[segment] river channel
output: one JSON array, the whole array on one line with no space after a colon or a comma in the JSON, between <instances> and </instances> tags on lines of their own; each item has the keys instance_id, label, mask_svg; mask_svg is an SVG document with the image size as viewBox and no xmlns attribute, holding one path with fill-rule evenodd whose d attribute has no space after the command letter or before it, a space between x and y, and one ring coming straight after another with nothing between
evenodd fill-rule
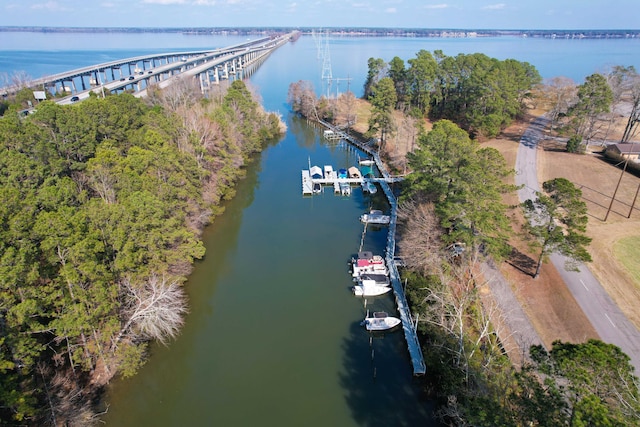
<instances>
[{"instance_id":1,"label":"river channel","mask_svg":"<svg viewBox=\"0 0 640 427\"><path fill-rule=\"evenodd\" d=\"M357 217L371 207L385 208L381 192L371 198L356 187L350 197L335 196L331 187L319 196L302 197L300 173L309 163L344 168L356 164L358 153L343 143L329 143L321 137L322 131L289 114L285 102L289 82L312 79L320 72L315 47L309 39L306 46L288 44L273 54L251 78L268 110L281 112L289 128L284 138L269 145L247 169L247 177L238 184L236 197L225 206L226 210L205 232L206 257L198 263L186 286L190 301L190 313L180 337L168 347L153 346L149 361L135 378L114 381L107 396L108 412L105 418L108 426L303 426L430 426L430 404L423 397L413 376L402 330L372 337L360 324L368 309L395 312L393 296L365 300L352 296L348 261L360 248L363 228ZM369 228L363 241L363 249L383 254L387 230ZM297 58L308 57L304 69L315 74L292 72L292 53L303 51Z\"/></svg>"}]
</instances>

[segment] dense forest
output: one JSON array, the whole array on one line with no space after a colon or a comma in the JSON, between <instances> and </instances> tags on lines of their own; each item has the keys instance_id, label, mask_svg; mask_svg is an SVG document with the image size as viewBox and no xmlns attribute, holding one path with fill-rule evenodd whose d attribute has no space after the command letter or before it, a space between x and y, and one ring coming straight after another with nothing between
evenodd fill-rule
<instances>
[{"instance_id":1,"label":"dense forest","mask_svg":"<svg viewBox=\"0 0 640 427\"><path fill-rule=\"evenodd\" d=\"M567 117L571 136L591 127L588 119L601 113L608 99L598 77L591 77L573 99L562 98L565 104L558 104L555 90L542 88L540 76L533 66L513 60L500 61L481 54L446 56L439 52L420 51L407 67L397 56L388 63L371 57L364 92L371 112L364 138L386 159L386 138L397 131L398 121L413 123L415 143L405 157L407 167L398 212L398 248L406 264L402 272L411 309L420 319L418 330L428 373L424 378L423 388L437 403L436 417L446 426L640 426L640 398L638 382L628 356L615 346L595 340L575 344L556 342L548 349L538 346L520 348L522 355L506 354L500 337L504 337L500 310L485 297L488 278L481 273L482 262L500 262L511 252L510 239L515 234L510 216L516 208L536 221L522 231L539 251L538 272L543 256L556 250L576 260L588 261L586 229L587 211L579 189L565 178L544 182L543 191L523 206L508 206L502 196L516 190L504 180L512 173L499 151L480 145L482 138L494 136L527 110L527 104L543 101L529 99L535 92L546 94L545 101ZM291 83L288 98L294 111L311 119L328 121L348 129L354 121L353 94L345 94L338 99L316 98L308 81ZM614 76L636 75L625 70L615 70ZM424 119L430 119L433 127L427 132ZM404 114L399 120L397 110Z\"/></svg>"},{"instance_id":2,"label":"dense forest","mask_svg":"<svg viewBox=\"0 0 640 427\"><path fill-rule=\"evenodd\" d=\"M0 196L0 423L22 425L89 425L97 420L92 406L104 385L115 375L131 376L144 362L148 341L166 342L178 333L188 306L182 286L195 260L204 257L205 249L199 236L204 226L221 212L220 202L233 196L233 183L243 175L243 166L265 143L283 133L283 125L278 115L265 113L242 81L234 81L226 90L203 99L198 88L184 81L142 100L127 94L111 95L65 106L46 100L25 118L17 113L32 93L24 89L13 102L5 102L0 123Z\"/></svg>"},{"instance_id":3,"label":"dense forest","mask_svg":"<svg viewBox=\"0 0 640 427\"><path fill-rule=\"evenodd\" d=\"M370 101L372 109L367 137L378 136L384 145L385 136L395 131L395 124L391 116L393 110L399 110L408 115L419 118L428 118L433 121L448 119L467 131L473 137L480 136L491 137L495 136L525 111L527 99L535 85L541 82L540 74L531 64L510 59L502 61L479 53L447 56L438 50L432 52L422 50L406 62L397 56L388 62L378 58L369 58L368 71L364 87L364 98ZM323 96L318 100L308 82L299 82L292 85L289 92L289 100L294 110L307 117L333 121L337 114L337 108Z\"/></svg>"}]
</instances>

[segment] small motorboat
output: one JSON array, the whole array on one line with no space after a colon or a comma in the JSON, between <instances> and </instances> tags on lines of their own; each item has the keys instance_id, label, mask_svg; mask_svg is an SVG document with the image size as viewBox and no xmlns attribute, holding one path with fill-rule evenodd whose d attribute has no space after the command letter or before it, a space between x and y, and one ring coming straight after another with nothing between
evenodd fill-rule
<instances>
[{"instance_id":1,"label":"small motorboat","mask_svg":"<svg viewBox=\"0 0 640 427\"><path fill-rule=\"evenodd\" d=\"M360 221L367 224L373 224L388 225L390 222L390 215L384 215L381 210L372 210L368 213L362 214L360 217Z\"/></svg>"},{"instance_id":2,"label":"small motorboat","mask_svg":"<svg viewBox=\"0 0 640 427\"><path fill-rule=\"evenodd\" d=\"M351 194L351 188L349 184L350 183L342 182L339 185L341 195L346 196L350 196Z\"/></svg>"},{"instance_id":3,"label":"small motorboat","mask_svg":"<svg viewBox=\"0 0 640 427\"><path fill-rule=\"evenodd\" d=\"M357 258L352 258L352 277L358 277L367 274L379 274L387 276L389 273L384 260L381 255L374 255L368 251L363 251L358 253Z\"/></svg>"},{"instance_id":4,"label":"small motorboat","mask_svg":"<svg viewBox=\"0 0 640 427\"><path fill-rule=\"evenodd\" d=\"M360 284L352 287L352 291L355 296L371 297L383 295L391 291L392 287L382 285L374 284L368 284L366 285Z\"/></svg>"},{"instance_id":5,"label":"small motorboat","mask_svg":"<svg viewBox=\"0 0 640 427\"><path fill-rule=\"evenodd\" d=\"M353 166L348 169L348 176L349 178L358 179L362 178L362 175L360 171L357 167Z\"/></svg>"},{"instance_id":6,"label":"small motorboat","mask_svg":"<svg viewBox=\"0 0 640 427\"><path fill-rule=\"evenodd\" d=\"M310 174L310 175L312 179L322 179L324 178L323 171L319 166L313 166L309 168Z\"/></svg>"},{"instance_id":7,"label":"small motorboat","mask_svg":"<svg viewBox=\"0 0 640 427\"><path fill-rule=\"evenodd\" d=\"M313 183L312 191L314 194L318 194L322 192L322 187L320 183Z\"/></svg>"},{"instance_id":8,"label":"small motorboat","mask_svg":"<svg viewBox=\"0 0 640 427\"><path fill-rule=\"evenodd\" d=\"M375 194L377 191L377 189L374 183L370 181L366 180L364 180L361 185L362 187L363 192L371 194Z\"/></svg>"},{"instance_id":9,"label":"small motorboat","mask_svg":"<svg viewBox=\"0 0 640 427\"><path fill-rule=\"evenodd\" d=\"M373 312L372 316L367 315L361 323L368 331L384 331L389 330L397 326L401 323L401 320L398 318L390 316L385 312Z\"/></svg>"},{"instance_id":10,"label":"small motorboat","mask_svg":"<svg viewBox=\"0 0 640 427\"><path fill-rule=\"evenodd\" d=\"M377 296L385 294L391 290L389 278L382 274L363 274L355 279L357 285L353 286L352 290L355 296Z\"/></svg>"}]
</instances>

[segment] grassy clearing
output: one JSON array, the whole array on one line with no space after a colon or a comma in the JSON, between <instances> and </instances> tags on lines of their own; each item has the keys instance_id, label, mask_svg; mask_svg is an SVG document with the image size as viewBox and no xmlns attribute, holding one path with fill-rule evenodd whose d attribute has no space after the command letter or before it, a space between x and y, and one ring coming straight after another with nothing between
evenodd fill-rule
<instances>
[{"instance_id":1,"label":"grassy clearing","mask_svg":"<svg viewBox=\"0 0 640 427\"><path fill-rule=\"evenodd\" d=\"M613 248L616 257L635 281L640 283L640 259L634 255L640 253L640 236L637 235L625 237L615 242Z\"/></svg>"}]
</instances>

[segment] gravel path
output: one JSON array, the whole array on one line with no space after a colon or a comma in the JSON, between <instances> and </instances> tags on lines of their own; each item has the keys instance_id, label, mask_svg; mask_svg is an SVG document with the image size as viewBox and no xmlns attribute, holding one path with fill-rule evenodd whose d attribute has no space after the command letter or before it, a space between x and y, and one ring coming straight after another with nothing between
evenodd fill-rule
<instances>
[{"instance_id":1,"label":"gravel path","mask_svg":"<svg viewBox=\"0 0 640 427\"><path fill-rule=\"evenodd\" d=\"M508 337L500 336L506 349L512 357L514 362L518 360L529 359L529 346L542 344L542 341L512 290L511 286L502 274L492 262L486 262L481 264L481 269L495 303L500 310L502 317L502 322L509 330L510 334ZM518 356L513 358L515 351L519 352ZM507 345L510 341L513 345Z\"/></svg>"}]
</instances>

